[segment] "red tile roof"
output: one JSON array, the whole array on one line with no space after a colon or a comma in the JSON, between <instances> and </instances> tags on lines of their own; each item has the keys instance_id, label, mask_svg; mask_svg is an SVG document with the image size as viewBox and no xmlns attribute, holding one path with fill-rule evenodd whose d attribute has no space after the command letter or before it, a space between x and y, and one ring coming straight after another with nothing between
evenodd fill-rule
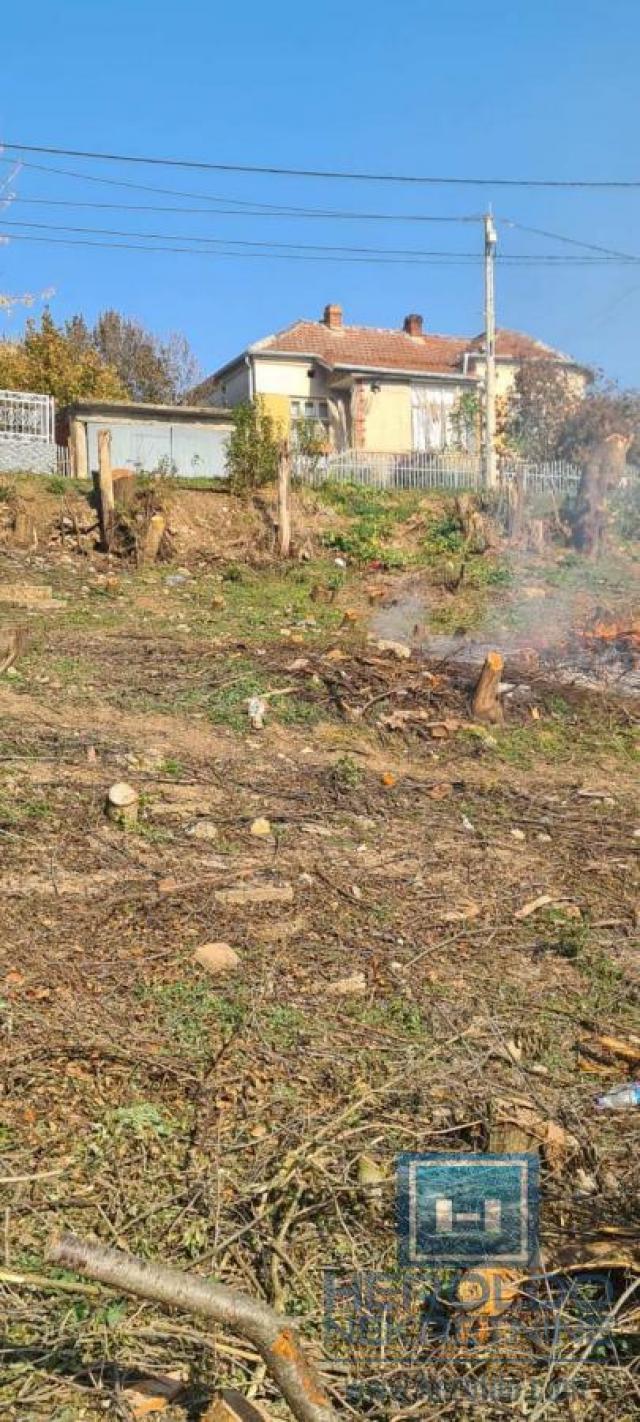
<instances>
[{"instance_id":1,"label":"red tile roof","mask_svg":"<svg viewBox=\"0 0 640 1422\"><path fill-rule=\"evenodd\" d=\"M377 370L395 370L423 374L455 375L463 373L463 356L467 353L471 357L473 374L474 357L482 359L484 334L470 337L440 335L428 332L414 337L403 330L343 325L337 329L329 327L324 321L299 320L283 330L255 343L247 349L254 355L274 353L306 356L324 361L328 366L367 367ZM497 357L514 360L551 358L572 364L570 357L521 332L499 329L496 336ZM190 398L207 399L214 389L220 377L234 362L229 362L190 393Z\"/></svg>"},{"instance_id":2,"label":"red tile roof","mask_svg":"<svg viewBox=\"0 0 640 1422\"><path fill-rule=\"evenodd\" d=\"M551 359L572 364L571 358L553 347L524 333L506 329L498 329L496 333L496 353L498 357L515 360L532 359ZM467 349L471 352L483 353L485 345L485 333L480 333L468 342Z\"/></svg>"},{"instance_id":3,"label":"red tile roof","mask_svg":"<svg viewBox=\"0 0 640 1422\"><path fill-rule=\"evenodd\" d=\"M402 330L395 330L343 325L340 329L331 329L322 322L301 321L257 344L250 349L257 354L264 352L298 353L323 359L329 365L365 366L377 369L394 369L421 372L453 373L460 371L463 353L469 342L464 338L426 333L421 336L410 336Z\"/></svg>"}]
</instances>

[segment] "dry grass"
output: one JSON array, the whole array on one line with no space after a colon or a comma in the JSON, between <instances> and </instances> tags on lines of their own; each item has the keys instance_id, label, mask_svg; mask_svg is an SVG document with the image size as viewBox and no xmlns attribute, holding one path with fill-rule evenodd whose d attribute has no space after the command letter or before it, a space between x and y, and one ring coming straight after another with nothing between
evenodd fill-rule
<instances>
[{"instance_id":1,"label":"dry grass","mask_svg":"<svg viewBox=\"0 0 640 1422\"><path fill-rule=\"evenodd\" d=\"M3 1154L4 1294L6 1328L0 1378L5 1417L62 1422L129 1416L124 1376L184 1368L187 1392L166 1418L197 1419L216 1385L234 1383L270 1395L252 1351L181 1317L80 1284L43 1264L46 1240L62 1227L232 1283L298 1316L311 1348L320 1354L323 1268L394 1267L393 1158L401 1150L486 1149L496 1103L525 1100L575 1138L568 1160L556 1171L543 1162L543 1239L550 1267L562 1245L612 1226L622 1236L636 1226L638 1122L596 1114L593 1093L620 1078L620 1064L580 1070L577 1048L599 1030L623 1037L638 1024L637 713L605 701L573 705L540 695L540 721L523 709L491 741L464 728L434 740L428 727L392 732L381 719L396 707L426 709L434 721L467 719L465 687L370 651L359 622L340 628L343 607L366 600L355 575L340 589L331 563L315 566L297 582L270 567L223 585L226 607L212 612L210 571L172 590L157 575L121 578L109 589L98 557L93 578L52 548L39 566L5 558L4 579L41 577L69 599L66 610L31 618L32 648L0 690L0 886L3 891L2 974ZM573 1401L553 1404L546 1417L631 1418L632 1377L625 1367L591 1364ZM140 831L122 834L103 820L104 791L118 778L132 779L144 797ZM246 883L293 886L291 906L230 907L215 895ZM223 979L208 978L192 959L196 946L225 939L241 954L241 970ZM364 1153L385 1171L381 1208L375 1210L359 1182L358 1161ZM246 697L278 689L263 734L248 734ZM359 970L366 976L364 995L340 998L327 992L331 982ZM457 1405L426 1399L412 1415L427 1419L456 1414ZM357 1357L350 1365L350 1383L385 1370ZM400 1387L395 1405L371 1403L371 1415L404 1416ZM517 910L544 893L553 903L525 920ZM593 1196L575 1193L579 1167L597 1182ZM203 818L217 827L217 839L201 840L191 833ZM270 818L270 840L249 834L257 815ZM491 1352L477 1364L483 1376L495 1375ZM485 1404L483 1417L507 1415L500 1404ZM336 1366L333 1384L343 1395L347 1378ZM624 1260L614 1277L618 1296L624 1289ZM320 580L329 600L311 598Z\"/></svg>"}]
</instances>

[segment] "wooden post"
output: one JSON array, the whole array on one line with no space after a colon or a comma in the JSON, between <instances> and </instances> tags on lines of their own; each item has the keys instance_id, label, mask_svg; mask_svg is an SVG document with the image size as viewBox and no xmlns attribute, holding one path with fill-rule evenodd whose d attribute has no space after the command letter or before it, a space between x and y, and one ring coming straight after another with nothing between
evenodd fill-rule
<instances>
[{"instance_id":1,"label":"wooden post","mask_svg":"<svg viewBox=\"0 0 640 1422\"><path fill-rule=\"evenodd\" d=\"M278 546L281 557L285 558L289 557L291 541L290 496L291 470L290 449L287 441L283 441L280 448L278 472Z\"/></svg>"},{"instance_id":2,"label":"wooden post","mask_svg":"<svg viewBox=\"0 0 640 1422\"><path fill-rule=\"evenodd\" d=\"M115 509L111 463L111 434L109 430L103 429L98 431L98 456L99 460L98 485L99 514L100 518L102 538L105 549L109 551L113 529L114 507Z\"/></svg>"},{"instance_id":3,"label":"wooden post","mask_svg":"<svg viewBox=\"0 0 640 1422\"><path fill-rule=\"evenodd\" d=\"M498 695L498 688L500 683L504 665L502 656L496 651L490 651L486 658L474 692L472 707L474 718L493 723L503 723L503 710Z\"/></svg>"},{"instance_id":4,"label":"wooden post","mask_svg":"<svg viewBox=\"0 0 640 1422\"><path fill-rule=\"evenodd\" d=\"M70 456L72 474L74 478L84 480L89 477L87 448L87 432L86 427L80 419L76 417L71 420L68 445Z\"/></svg>"}]
</instances>

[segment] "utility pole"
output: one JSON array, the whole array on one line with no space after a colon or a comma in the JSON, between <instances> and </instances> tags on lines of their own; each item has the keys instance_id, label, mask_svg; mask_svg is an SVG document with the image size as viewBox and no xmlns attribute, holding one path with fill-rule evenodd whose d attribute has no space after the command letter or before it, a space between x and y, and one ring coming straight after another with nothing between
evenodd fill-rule
<instances>
[{"instance_id":1,"label":"utility pole","mask_svg":"<svg viewBox=\"0 0 640 1422\"><path fill-rule=\"evenodd\" d=\"M495 302L494 270L497 234L492 214L488 212L484 219L485 245L485 450L485 479L487 487L492 488L497 485L497 470L495 441L496 427Z\"/></svg>"}]
</instances>

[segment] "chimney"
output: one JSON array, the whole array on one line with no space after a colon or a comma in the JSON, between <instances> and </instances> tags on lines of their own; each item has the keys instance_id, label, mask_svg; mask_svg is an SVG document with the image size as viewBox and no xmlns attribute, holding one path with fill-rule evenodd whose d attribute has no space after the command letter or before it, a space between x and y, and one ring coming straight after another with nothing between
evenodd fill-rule
<instances>
[{"instance_id":1,"label":"chimney","mask_svg":"<svg viewBox=\"0 0 640 1422\"><path fill-rule=\"evenodd\" d=\"M412 336L421 336L423 333L423 319L422 315L415 313L411 313L405 317L403 325L404 332Z\"/></svg>"},{"instance_id":2,"label":"chimney","mask_svg":"<svg viewBox=\"0 0 640 1422\"><path fill-rule=\"evenodd\" d=\"M324 309L323 320L324 324L331 330L337 330L342 328L342 310L341 306L334 304L327 304Z\"/></svg>"}]
</instances>

